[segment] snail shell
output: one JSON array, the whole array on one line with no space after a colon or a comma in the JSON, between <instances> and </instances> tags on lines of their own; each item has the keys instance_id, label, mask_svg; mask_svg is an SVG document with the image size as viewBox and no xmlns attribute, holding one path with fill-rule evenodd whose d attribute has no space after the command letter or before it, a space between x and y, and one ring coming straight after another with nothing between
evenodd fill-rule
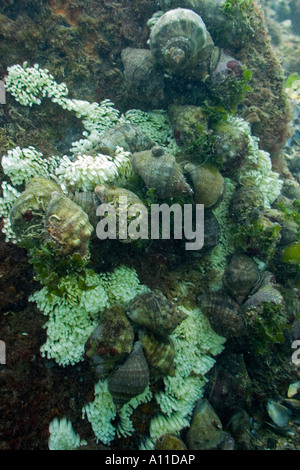
<instances>
[{"instance_id":1,"label":"snail shell","mask_svg":"<svg viewBox=\"0 0 300 470\"><path fill-rule=\"evenodd\" d=\"M227 338L237 337L246 333L246 330L239 306L233 299L221 291L219 292L214 292L201 295L198 299L198 303L202 311L206 316L215 332Z\"/></svg>"},{"instance_id":2,"label":"snail shell","mask_svg":"<svg viewBox=\"0 0 300 470\"><path fill-rule=\"evenodd\" d=\"M92 361L95 367L95 372L98 378L105 378L113 370L117 363L121 361L132 351L134 338L134 334L133 329L127 317L122 308L118 306L113 307L105 310L101 315L100 322L88 339L85 345L85 356Z\"/></svg>"},{"instance_id":3,"label":"snail shell","mask_svg":"<svg viewBox=\"0 0 300 470\"><path fill-rule=\"evenodd\" d=\"M130 99L142 104L154 107L160 106L164 100L164 79L163 74L156 62L150 50L146 49L125 48L122 52L121 56L124 67L125 83L128 95Z\"/></svg>"},{"instance_id":4,"label":"snail shell","mask_svg":"<svg viewBox=\"0 0 300 470\"><path fill-rule=\"evenodd\" d=\"M142 393L149 383L149 369L143 352L143 348L141 343L138 340L134 345L133 350L127 358L125 362L116 369L108 378L108 388L116 404L124 404L132 398Z\"/></svg>"},{"instance_id":5,"label":"snail shell","mask_svg":"<svg viewBox=\"0 0 300 470\"><path fill-rule=\"evenodd\" d=\"M173 130L175 140L179 146L189 146L201 137L206 137L208 134L208 118L200 106L172 104L168 109L168 114Z\"/></svg>"},{"instance_id":6,"label":"snail shell","mask_svg":"<svg viewBox=\"0 0 300 470\"><path fill-rule=\"evenodd\" d=\"M55 240L59 249L62 253L70 253L79 252L82 256L86 255L91 234L94 230L92 226L89 222L88 216L83 210L83 209L70 199L59 192L54 191L47 210L45 221L45 227L48 232L49 240Z\"/></svg>"},{"instance_id":7,"label":"snail shell","mask_svg":"<svg viewBox=\"0 0 300 470\"><path fill-rule=\"evenodd\" d=\"M144 293L137 296L129 303L127 314L132 321L147 328L160 336L166 336L172 333L177 326L186 318L186 314L174 305L159 291L153 291Z\"/></svg>"},{"instance_id":8,"label":"snail shell","mask_svg":"<svg viewBox=\"0 0 300 470\"><path fill-rule=\"evenodd\" d=\"M163 451L170 450L175 451L188 450L186 445L185 444L178 436L171 434L166 434L162 436L156 441L156 443L154 449L155 450L165 450Z\"/></svg>"},{"instance_id":9,"label":"snail shell","mask_svg":"<svg viewBox=\"0 0 300 470\"><path fill-rule=\"evenodd\" d=\"M164 151L162 147L155 146L151 150L134 153L131 158L131 161L134 171L142 178L148 189L154 188L157 196L161 199L166 199L186 193L190 195L194 193L186 181L181 168L174 156Z\"/></svg>"},{"instance_id":10,"label":"snail shell","mask_svg":"<svg viewBox=\"0 0 300 470\"><path fill-rule=\"evenodd\" d=\"M194 191L194 200L196 204L204 204L205 209L212 209L216 207L221 201L224 193L225 186L224 179L220 172L214 168L209 166L202 165L198 165L191 163L187 163L184 168L188 173L192 179Z\"/></svg>"},{"instance_id":11,"label":"snail shell","mask_svg":"<svg viewBox=\"0 0 300 470\"><path fill-rule=\"evenodd\" d=\"M175 376L175 366L174 361L175 355L174 344L170 338L162 338L148 331L144 331L140 334L139 339L143 346L144 353L150 370L150 375L156 379L163 376L168 375Z\"/></svg>"},{"instance_id":12,"label":"snail shell","mask_svg":"<svg viewBox=\"0 0 300 470\"><path fill-rule=\"evenodd\" d=\"M199 58L199 53L206 45L207 36L206 27L201 17L189 9L177 8L167 12L161 16L151 30L149 41L151 51L157 62L165 69L173 71L183 71L191 69L198 64Z\"/></svg>"},{"instance_id":13,"label":"snail shell","mask_svg":"<svg viewBox=\"0 0 300 470\"><path fill-rule=\"evenodd\" d=\"M119 231L116 235L120 242L126 243L130 243L131 241L136 239L136 233L131 231L131 223L134 219L139 227L146 227L146 232L148 227L148 215L147 211L139 197L131 191L124 188L112 187L111 188L104 185L100 185L95 188L95 193L101 202L102 203L109 204L113 208L116 215L116 225ZM147 239L148 233L143 234L138 231L140 237L144 236Z\"/></svg>"},{"instance_id":14,"label":"snail shell","mask_svg":"<svg viewBox=\"0 0 300 470\"><path fill-rule=\"evenodd\" d=\"M217 449L225 438L226 434L223 429L220 419L210 404L207 399L201 399L194 411L189 431L188 430L187 436L188 450L212 450Z\"/></svg>"},{"instance_id":15,"label":"snail shell","mask_svg":"<svg viewBox=\"0 0 300 470\"><path fill-rule=\"evenodd\" d=\"M22 245L28 248L33 244L44 237L44 217L51 199L53 191L61 192L61 188L53 181L43 177L35 177L30 180L26 186L25 190L13 205L10 214L10 219L13 231L20 240Z\"/></svg>"},{"instance_id":16,"label":"snail shell","mask_svg":"<svg viewBox=\"0 0 300 470\"><path fill-rule=\"evenodd\" d=\"M227 266L225 270L223 278L223 282L227 290L236 301L240 304L242 304L254 287L260 280L260 272L257 265L252 258L242 253L238 254L235 254Z\"/></svg>"},{"instance_id":17,"label":"snail shell","mask_svg":"<svg viewBox=\"0 0 300 470\"><path fill-rule=\"evenodd\" d=\"M90 222L93 227L96 227L98 220L96 215L97 203L97 197L92 191L89 191L85 192L80 192L75 194L72 200L85 211L88 216Z\"/></svg>"},{"instance_id":18,"label":"snail shell","mask_svg":"<svg viewBox=\"0 0 300 470\"><path fill-rule=\"evenodd\" d=\"M148 149L151 149L154 145L153 141L142 132L140 128L130 123L125 123L117 125L112 128L107 130L101 137L100 143L97 147L99 151L100 151L106 155L114 156L117 147L122 147L124 151L135 152Z\"/></svg>"}]
</instances>

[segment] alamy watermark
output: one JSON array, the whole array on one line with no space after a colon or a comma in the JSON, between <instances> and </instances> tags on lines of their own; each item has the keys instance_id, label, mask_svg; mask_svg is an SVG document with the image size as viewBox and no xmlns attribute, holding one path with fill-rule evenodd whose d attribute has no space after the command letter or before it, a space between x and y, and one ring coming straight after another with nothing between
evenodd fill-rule
<instances>
[{"instance_id":1,"label":"alamy watermark","mask_svg":"<svg viewBox=\"0 0 300 470\"><path fill-rule=\"evenodd\" d=\"M178 240L184 239L186 241L185 246L185 250L200 250L204 244L204 204L184 204L183 207L177 203L170 206L166 204L152 204L150 210L143 204L136 203L128 206L128 201L126 196L120 196L117 205L106 203L100 204L97 209L96 214L102 218L97 225L96 230L97 235L100 240L112 239L127 240L149 239L154 240L162 239L167 240L173 239Z\"/></svg>"},{"instance_id":2,"label":"alamy watermark","mask_svg":"<svg viewBox=\"0 0 300 470\"><path fill-rule=\"evenodd\" d=\"M0 104L6 104L6 91L4 81L0 80Z\"/></svg>"}]
</instances>

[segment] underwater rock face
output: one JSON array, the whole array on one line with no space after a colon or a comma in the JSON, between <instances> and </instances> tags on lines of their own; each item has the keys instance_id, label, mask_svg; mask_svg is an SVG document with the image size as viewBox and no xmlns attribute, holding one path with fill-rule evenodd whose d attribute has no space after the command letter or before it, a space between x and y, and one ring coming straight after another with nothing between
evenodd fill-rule
<instances>
[{"instance_id":1,"label":"underwater rock face","mask_svg":"<svg viewBox=\"0 0 300 470\"><path fill-rule=\"evenodd\" d=\"M65 2L64 6L62 1L50 1L51 5L49 10L53 8L53 5L57 6L59 13L59 9L58 5L62 5L62 10L63 14L61 15L58 14L54 17L50 17L52 22L54 18L56 24L61 28L62 32L62 36L59 37L61 38L65 33L62 31L66 30L70 31L70 36L75 35L80 32L80 37L88 38L86 42L87 46L91 49L89 49L90 55L90 59L87 63L87 69L94 60L94 54L99 59L100 56L100 62L106 63L102 55L103 51L102 46L107 52L104 54L109 54L113 61L115 61L115 57L120 57L120 54L116 54L115 48L115 44L109 43L105 44L105 39L103 39L103 42L99 43L99 38L97 30L95 34L98 39L98 44L94 39L94 35L88 32L88 36L85 36L84 28L88 31L96 30L93 23L89 23L86 19L82 18L82 22L76 6L68 4L73 2ZM151 340L149 340L150 334L144 330L143 330L147 337L149 341L150 345L148 350L150 353L148 358L146 352L146 347L147 341L143 345L144 353L146 361L150 370L150 380L151 378L151 374L154 378L157 372L159 378L165 374L171 374L173 369L171 368L174 363L174 359L172 356L172 348L170 343L168 342L166 337L160 338L156 341L153 340L154 334L152 336ZM235 376L235 382L234 379L230 386L228 386L229 380L227 380L228 376L224 378L224 383L220 379L216 384L215 390L216 396L223 397L220 401L220 408L224 409L231 399L231 407L235 407L239 400L238 392L241 390L237 387L240 385L238 379ZM225 160L228 165L226 168L226 173L222 171L223 176L228 175L232 176L232 173L230 172L231 168L230 169L231 164L234 164L234 168L235 170L239 168L239 156L245 157L244 150L245 150L244 146L244 142L241 142L241 147L235 146L232 150L234 163L231 159L230 148L225 155L227 141L232 142L229 136L224 131L224 135L222 135L216 144L219 144L218 153L221 157L223 149L225 157L224 155ZM120 22L121 16L119 13L121 12L121 8L125 5L126 2L122 2L118 5L114 3L113 9L109 1L105 8L110 8L110 11L115 11L115 20L110 22L112 24L105 25L103 29L107 28L107 30L111 29L111 33L112 39L114 39L114 35L118 33L119 37L125 38L125 41L123 41L123 44L135 44L136 37L135 39L134 35L134 31L132 32L132 36L127 37L125 33L124 35L124 30L119 29ZM230 264L226 270L226 276L228 277L227 284L225 280L224 284L227 288L233 298L239 303L244 302L247 297L248 293L245 298L241 299L239 298L242 291L242 286L243 282L241 282L241 292L239 290L238 284L238 280L239 274L235 274L233 271L229 272L232 269L236 268ZM111 90L113 88L118 88L120 84L120 79L118 79L114 83L114 77L116 77L120 71L117 70L118 64L118 58L116 60L117 65L114 64L113 67L116 67L116 69L112 69L108 72L111 73L110 78L107 82L106 88L102 87L103 82L103 78L100 77L95 85L92 85L93 80L91 79L92 73L87 76L90 78L85 81L87 82L86 89L92 84L91 88L96 90L101 88L100 94L102 93L106 94L105 89ZM194 1L188 2L200 8L203 8L207 10L207 16L211 23L217 22L216 15L212 14L213 12L215 13L217 7L222 7L224 3L223 0L205 0L201 2L193 2ZM91 197L90 199L91 194L85 193L80 193L71 199L87 213L89 218L89 222L94 226L94 223L92 222L93 208L92 202ZM24 34L22 23L22 18L17 18L16 22L13 19L18 8L17 3L19 2L6 2L5 8L7 12L8 10L11 17L9 20L8 25L6 25L7 29L11 29L11 25L16 29L17 25L21 25L20 31ZM218 219L213 218L213 214L211 211L211 218L208 219L210 223L206 224L207 220L205 218L205 240L207 237L207 224L210 228L211 236L209 237L214 238L214 243L211 244L214 246L218 245L220 233L220 226L216 223ZM238 49L237 44L242 48L243 44L244 38L241 37L239 42L236 32L236 24L239 21L235 21L233 26L231 23L233 23L232 19L230 19L230 15L226 16L225 14L225 18L227 21L227 38L230 34L228 36L228 30L232 29L232 50ZM246 198L244 201L245 204L240 206L238 211L235 212L235 215L238 214L237 217L241 224L243 224L245 216L250 217L255 216L256 210L260 210L256 207L251 209L251 201L246 204ZM112 140L112 142L109 139L111 135L115 138L114 133L116 131L116 139L119 143L121 142L127 145L127 140L126 142L127 137L130 133L123 138L122 131L119 135L118 133L120 130L116 125L112 130L105 135L105 139L108 139L105 143L107 145L106 149L113 149L115 144ZM163 450L170 448L175 450L178 444L180 448L180 442L176 441L176 436L169 437L171 436L169 435L162 437L162 443L158 442L157 441L156 446L157 450L161 450L160 444ZM139 16L139 21L143 21L141 19L144 14L143 8L145 4L144 2L137 5L133 2L128 2L130 3L130 7L127 8L127 3L124 9L124 17L128 18L128 11L131 11L131 7L136 10L134 10ZM231 67L222 68L224 73L225 78L229 68L234 76L235 73L239 74L240 70L240 63L233 59L231 61L227 60L226 64L232 62ZM27 442L25 437L20 434L18 430L16 431L16 438L14 435L11 439L12 447L13 445L26 446ZM137 410L137 414L134 418L133 423L135 429L140 436L142 426L139 427L138 421L144 419L145 415L143 410ZM127 446L132 448L132 446L136 444L136 436L135 434L131 442L129 438L122 439L118 439L118 445L121 449L123 445L126 449ZM141 99L141 105L143 105L143 98L149 100L151 106L154 106L156 96L153 96L151 101L151 91L147 97L147 93L146 93L140 93L140 95L136 97L136 100ZM41 46L39 57L41 53L43 57L47 62L48 61L46 45L47 41L46 32L47 34L47 28L45 28L45 38L43 39L44 43L39 45ZM227 435L217 447L218 449L222 449L230 447L233 445L232 441L228 435ZM122 248L118 254L118 262L120 258L122 262L123 261L128 259L128 254L125 249L132 249L132 247L126 247L122 246ZM74 385L70 391L66 391L64 398L71 396L74 401L74 395L77 394L82 396L81 390L76 389ZM145 148L143 143L141 148L139 148L139 142L136 147L129 147L131 151L135 152L145 150L150 150L152 147L152 143L149 143L149 148L146 148L147 142L146 144L147 139L145 139ZM103 264L101 264L101 251L98 259L93 259L91 260L97 270L102 271L103 267ZM129 397L125 397L120 398L119 392L114 391L116 403L118 400L120 404L124 403ZM71 28L66 28L66 23L69 27L68 20L70 20L70 16L64 14L67 11L71 11L71 18L73 23ZM220 386L219 393L221 388L222 384L225 384L222 390L226 390L226 385L228 394L224 395L218 394L218 386ZM68 80L72 83L76 83L76 74L68 76ZM267 73L270 67L270 62L266 62L265 70L267 79L264 85L267 83L268 78ZM131 352L129 350L125 355L120 361L121 364L123 360L123 365L125 365L125 360ZM79 95L85 95L81 91L80 85L78 85L77 90L73 90L76 97L78 92L78 88L79 86ZM160 83L160 79L158 80L157 97L161 91L160 87L164 85ZM150 77L151 70L146 71L146 66L145 64L145 69L140 72L146 72L146 76ZM141 36L145 29L145 25L138 25L141 32ZM153 75L153 81L149 80L148 84L151 90L151 86L154 85L154 79L156 79ZM82 75L85 69L83 61L80 63L80 67L82 70ZM62 56L64 60L64 53L67 49L62 44ZM6 16L2 15L4 17L0 21L1 25L5 24ZM142 75L142 78L139 78L141 86L141 91L143 88L143 81L144 79ZM210 402L217 411L220 418L221 414L219 412L211 399ZM133 339L128 341L128 345L126 341L126 346L131 345L131 350L132 348ZM109 349L110 353L109 353L112 357L115 353L114 349ZM241 281L244 281L243 276L244 273L241 267L241 276L240 274ZM103 76L109 76L106 71L104 66L103 71ZM205 45L205 48L201 50L200 55L204 54L207 48ZM232 328L227 326L226 327L226 322L222 324L222 318L219 325L223 326L225 323L225 328ZM49 61L55 70L56 64L52 64L52 58L50 58ZM287 243L286 240L291 244L295 240L285 239L285 244ZM155 382L155 386L158 390L161 383ZM198 286L189 287L192 292L195 287L195 289L199 288L199 284ZM255 46L253 46L253 56L257 57L255 51ZM70 63L68 63L66 69L67 70L71 70ZM26 217L29 219L32 215L30 213L26 213ZM178 272L180 276L180 272L181 266L177 264ZM258 58L257 62L264 65L264 62ZM218 80L222 80L222 75L221 72L218 76ZM181 78L185 74L185 70L180 72ZM228 228L223 226L222 226L222 233ZM134 142L132 145L136 145L135 141L136 135L135 135L132 142ZM112 334L108 334L106 340L110 339ZM141 251L139 252L137 258L142 257ZM144 273L144 279L149 280L150 275L148 278ZM79 29L75 23L76 23L79 18ZM219 31L219 35L216 35L216 37L220 38L222 34ZM71 134L68 138L70 143L72 139ZM290 256L290 251L288 250L285 254ZM160 261L156 261L159 269L160 265ZM134 393L136 393L136 389L139 389L143 387L137 386ZM232 3L232 4L240 2L226 2L226 4ZM98 90L96 94L98 101L99 94ZM168 258L169 254L166 254L165 260L166 258L169 262ZM165 283L163 288L167 289L168 287ZM230 366L232 363L227 359L227 366L230 362ZM18 397L17 391L14 390L19 400L20 393ZM115 420L111 425L114 426L117 420ZM100 10L103 6L99 4L98 6ZM268 113L272 113L272 108L270 108ZM236 280L236 289L234 289L234 283ZM192 286L193 280L191 277L190 282ZM254 377L255 375L255 369L252 370ZM266 85L265 89L267 94L268 88ZM276 141L276 134L274 134L274 141ZM87 208L91 208L91 212L88 212ZM44 225L41 229L44 234ZM179 100L181 98L180 93L178 93ZM244 293L243 290L243 297L245 293L249 286L248 286ZM134 325L134 329L138 328L137 325ZM119 362L112 366L113 369ZM52 399L51 404L53 410L53 401ZM18 422L20 430L23 427L19 424ZM150 8L154 8L153 2ZM224 37L224 45L226 44L226 40ZM154 361L150 365L150 359ZM72 377L73 371L70 373L70 377ZM64 400L64 404L68 402L68 400ZM1 444L4 446L7 444L5 442ZM189 74L190 70L188 69L186 73ZM40 367L42 365L41 360L39 363ZM141 336L140 340L142 343L143 339ZM142 42L139 36L138 41ZM243 211L246 205L246 212ZM219 312L217 314L216 321L218 318ZM251 288L249 292L254 292ZM244 346L244 351L246 351L246 346ZM251 354L247 349L247 354ZM26 12L26 5L25 7L21 7L22 9L25 8ZM230 368L228 365L227 373ZM215 26L214 31L215 32L217 28ZM149 52L146 54L149 58ZM207 67L205 66L204 70L207 70ZM177 79L177 76L174 80L174 83ZM29 414L25 418L29 417L31 418ZM137 415L139 419L135 420ZM46 435L46 432L43 432L43 435ZM35 0L33 0L32 4L34 4ZM167 4L170 5L171 0ZM33 53L30 57L34 57ZM122 111L125 109L123 105ZM104 133L102 136L104 141ZM223 370L225 368L223 362ZM13 429L18 429L16 424L16 427ZM153 95L155 95L156 92L153 92ZM159 275L157 280L160 280ZM77 370L74 370L75 375ZM193 80L195 76L193 73ZM190 85L192 90L194 88ZM123 256L124 252L125 254L124 259ZM158 338L158 333L155 333L157 336ZM36 447L37 445L35 442L34 444ZM37 26L39 29L38 21ZM231 316L232 312L228 315ZM218 43L219 46L222 43ZM14 55L12 52L12 58ZM59 192L59 189L55 190ZM294 247L298 249L298 246ZM238 273L240 268L238 267ZM109 373L111 370L109 367ZM274 385L274 389L277 387ZM113 385L111 389L113 391ZM100 26L98 29L101 30ZM183 447L184 449L184 445L182 442ZM91 19L89 17L89 22ZM115 91L116 95L118 93ZM264 120L266 118L263 116ZM227 136L225 140L225 135ZM111 152L113 150L108 150ZM236 152L234 155L234 150ZM283 238L281 238L282 243ZM110 257L110 252L108 256ZM154 252L154 257L156 254ZM156 260L159 258L157 256ZM166 272L167 270L169 268L166 268ZM209 283L211 281L208 281L208 285ZM230 287L232 288L230 292ZM220 371L220 366L218 370ZM43 394L41 392L41 397ZM117 33L114 32L117 30ZM180 57L180 54L177 56ZM277 86L280 88L280 85ZM235 181L235 178L232 179ZM213 228L216 227L216 230ZM44 414L47 416L47 413ZM86 2L86 4L88 3L90 2ZM147 5L149 5L149 1ZM119 15L119 19L117 18ZM142 32L142 28L144 28L143 30ZM18 31L16 34L18 35ZM56 41L55 39L54 37L54 41ZM79 82L81 80L77 80ZM264 89L262 86L262 90ZM91 94L94 92L90 92ZM272 128L272 124L270 127ZM207 247L206 242L205 245ZM113 254L112 256L111 258L113 258ZM243 340L242 338L241 344ZM43 383L41 386L43 387ZM293 275L289 276L292 277ZM250 285L250 278L249 283ZM80 50L80 48L77 49ZM230 147L230 145L227 146ZM223 329L222 332L223 335ZM233 337L236 338L236 336ZM167 367L170 366L170 368ZM237 377L240 378L240 376ZM74 411L74 409L71 410ZM45 431L45 429L42 430ZM179 0L178 1L180 4ZM55 27L54 30L55 32ZM21 33L20 36L21 38ZM78 36L79 38L79 33ZM76 44L77 46L77 41ZM160 77L161 79L161 74ZM272 140L272 135L271 138ZM179 139L178 142L179 144ZM48 203L47 206L48 208ZM218 226L218 231L217 229ZM100 348L101 350L101 345ZM270 387L271 389L271 384ZM223 403L222 401L223 398ZM11 399L10 402L11 404ZM119 438L119 434L118 437Z\"/></svg>"},{"instance_id":2,"label":"underwater rock face","mask_svg":"<svg viewBox=\"0 0 300 470\"><path fill-rule=\"evenodd\" d=\"M191 10L179 8L169 11L162 15L151 30L149 41L151 51L157 62L165 69L175 71L184 71L192 68L198 64L199 52L206 46L206 27L201 17Z\"/></svg>"},{"instance_id":3,"label":"underwater rock face","mask_svg":"<svg viewBox=\"0 0 300 470\"><path fill-rule=\"evenodd\" d=\"M144 293L137 296L129 303L127 314L132 321L147 328L153 332L160 336L166 336L172 333L177 326L186 318L186 314L174 305L158 290Z\"/></svg>"},{"instance_id":4,"label":"underwater rock face","mask_svg":"<svg viewBox=\"0 0 300 470\"><path fill-rule=\"evenodd\" d=\"M262 194L256 186L246 184L237 188L232 197L229 208L229 214L232 219L237 223L241 225L255 217L257 217L264 207L264 199Z\"/></svg>"},{"instance_id":5,"label":"underwater rock face","mask_svg":"<svg viewBox=\"0 0 300 470\"><path fill-rule=\"evenodd\" d=\"M85 355L92 363L95 369L96 376L100 378L105 378L114 368L114 367L132 351L134 339L134 334L133 329L127 317L121 307L112 307L102 312L100 322L88 339L85 345Z\"/></svg>"},{"instance_id":6,"label":"underwater rock face","mask_svg":"<svg viewBox=\"0 0 300 470\"><path fill-rule=\"evenodd\" d=\"M161 199L166 199L186 193L191 195L193 192L192 190L186 181L180 166L176 161L175 157L169 153L168 153L161 147L152 147L152 150L134 153L131 158L131 162L134 170L144 181L148 189L155 188L155 194Z\"/></svg>"},{"instance_id":7,"label":"underwater rock face","mask_svg":"<svg viewBox=\"0 0 300 470\"><path fill-rule=\"evenodd\" d=\"M133 350L127 358L125 362L116 369L108 378L108 388L116 404L123 404L144 391L149 382L149 369L143 351L142 345L139 341L134 344Z\"/></svg>"}]
</instances>

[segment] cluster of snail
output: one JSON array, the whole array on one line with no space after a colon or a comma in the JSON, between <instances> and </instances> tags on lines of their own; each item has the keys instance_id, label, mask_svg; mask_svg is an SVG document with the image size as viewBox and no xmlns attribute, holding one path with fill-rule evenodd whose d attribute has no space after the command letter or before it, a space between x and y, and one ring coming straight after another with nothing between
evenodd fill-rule
<instances>
[{"instance_id":1,"label":"cluster of snail","mask_svg":"<svg viewBox=\"0 0 300 470\"><path fill-rule=\"evenodd\" d=\"M108 378L108 388L116 404L121 405L143 392L150 382L166 375L173 375L175 371L175 365L174 361L175 355L174 345L170 336L177 326L186 318L186 314L172 303L158 290L140 293L131 301L126 309L118 306L107 309L101 316L100 322L85 344L85 355L91 362L97 377L103 379ZM138 340L134 341L137 335Z\"/></svg>"},{"instance_id":2,"label":"cluster of snail","mask_svg":"<svg viewBox=\"0 0 300 470\"><path fill-rule=\"evenodd\" d=\"M157 106L164 102L165 94L165 77L170 75L205 84L213 95L220 92L218 88L231 78L238 79L242 76L242 64L234 58L228 55L221 49L215 45L201 17L193 11L185 8L176 8L165 13L158 19L152 28L149 39L149 49L143 49L127 48L122 51L122 59L124 67L125 81L128 95L138 103L148 106Z\"/></svg>"}]
</instances>

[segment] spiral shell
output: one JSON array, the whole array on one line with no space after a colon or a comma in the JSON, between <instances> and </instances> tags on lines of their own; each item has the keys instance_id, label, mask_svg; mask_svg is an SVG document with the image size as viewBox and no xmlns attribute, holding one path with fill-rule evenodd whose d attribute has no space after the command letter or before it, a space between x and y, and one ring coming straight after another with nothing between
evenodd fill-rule
<instances>
[{"instance_id":1,"label":"spiral shell","mask_svg":"<svg viewBox=\"0 0 300 470\"><path fill-rule=\"evenodd\" d=\"M157 64L150 50L146 49L125 48L122 52L121 56L124 67L125 83L129 99L148 106L155 107L160 106L164 100L164 79L163 74Z\"/></svg>"},{"instance_id":2,"label":"spiral shell","mask_svg":"<svg viewBox=\"0 0 300 470\"><path fill-rule=\"evenodd\" d=\"M116 369L112 373L108 378L108 388L116 404L124 404L132 398L142 393L149 383L149 370L143 351L142 345L138 340L134 345L133 350L127 358L125 362Z\"/></svg>"},{"instance_id":3,"label":"spiral shell","mask_svg":"<svg viewBox=\"0 0 300 470\"><path fill-rule=\"evenodd\" d=\"M67 197L56 191L52 193L52 196L46 213L45 226L49 239L55 241L60 252L70 254L78 251L82 256L86 255L90 238L93 231L93 227L89 222L88 215L83 211L81 207Z\"/></svg>"},{"instance_id":4,"label":"spiral shell","mask_svg":"<svg viewBox=\"0 0 300 470\"><path fill-rule=\"evenodd\" d=\"M200 137L206 137L208 134L208 117L200 106L172 104L168 109L168 116L172 126L175 140L179 146L190 146L192 142L198 141Z\"/></svg>"},{"instance_id":5,"label":"spiral shell","mask_svg":"<svg viewBox=\"0 0 300 470\"><path fill-rule=\"evenodd\" d=\"M100 185L95 188L95 193L101 202L102 203L110 205L113 210L116 217L116 223L114 224L118 230L116 233L116 238L123 243L129 243L140 237L147 239L148 235L148 214L146 208L136 194L131 191L124 188L110 187L104 185ZM136 231L137 225L140 228ZM147 233L143 232L144 228Z\"/></svg>"},{"instance_id":6,"label":"spiral shell","mask_svg":"<svg viewBox=\"0 0 300 470\"><path fill-rule=\"evenodd\" d=\"M216 207L221 201L224 193L225 186L224 179L220 172L214 168L209 166L202 165L198 165L191 163L187 163L184 168L189 174L191 178L193 183L194 195L194 200L196 204L204 204L205 209L212 209Z\"/></svg>"},{"instance_id":7,"label":"spiral shell","mask_svg":"<svg viewBox=\"0 0 300 470\"><path fill-rule=\"evenodd\" d=\"M175 355L174 344L170 338L162 338L158 336L147 331L144 331L140 334L139 339L143 346L144 353L150 370L150 376L156 379L163 376L170 375L172 376L175 375L175 365L174 361Z\"/></svg>"},{"instance_id":8,"label":"spiral shell","mask_svg":"<svg viewBox=\"0 0 300 470\"><path fill-rule=\"evenodd\" d=\"M164 151L164 148L155 146L152 150L134 153L131 158L131 162L134 170L144 181L148 189L154 188L157 196L161 199L166 199L186 193L190 195L194 193L186 181L181 168L174 156Z\"/></svg>"},{"instance_id":9,"label":"spiral shell","mask_svg":"<svg viewBox=\"0 0 300 470\"><path fill-rule=\"evenodd\" d=\"M260 273L257 264L248 256L242 253L236 253L232 258L226 268L224 274L223 278L223 282L226 288L233 298L240 304L242 304L250 292L259 281L260 279Z\"/></svg>"},{"instance_id":10,"label":"spiral shell","mask_svg":"<svg viewBox=\"0 0 300 470\"><path fill-rule=\"evenodd\" d=\"M201 17L189 9L177 8L164 13L152 28L149 39L150 49L157 62L165 69L175 71L182 71L193 68L198 62L199 52L205 47L207 38L206 27Z\"/></svg>"},{"instance_id":11,"label":"spiral shell","mask_svg":"<svg viewBox=\"0 0 300 470\"><path fill-rule=\"evenodd\" d=\"M186 318L186 314L170 302L158 289L154 291L148 292L136 296L129 304L127 314L132 321L147 328L160 336L166 336L172 333L177 326Z\"/></svg>"},{"instance_id":12,"label":"spiral shell","mask_svg":"<svg viewBox=\"0 0 300 470\"><path fill-rule=\"evenodd\" d=\"M222 424L217 414L210 404L207 399L201 399L194 411L193 416L189 430L187 434L188 450L213 450L218 448L227 435L223 430Z\"/></svg>"},{"instance_id":13,"label":"spiral shell","mask_svg":"<svg viewBox=\"0 0 300 470\"><path fill-rule=\"evenodd\" d=\"M219 292L214 292L201 295L198 299L198 303L202 311L208 319L213 329L219 334L228 338L236 337L245 334L246 330L239 306L234 300L221 291Z\"/></svg>"},{"instance_id":14,"label":"spiral shell","mask_svg":"<svg viewBox=\"0 0 300 470\"><path fill-rule=\"evenodd\" d=\"M85 356L93 363L97 377L104 378L108 376L119 362L120 362L132 351L134 338L134 334L133 329L127 317L122 308L118 306L114 306L104 311L101 315L100 322L88 339L85 345Z\"/></svg>"},{"instance_id":15,"label":"spiral shell","mask_svg":"<svg viewBox=\"0 0 300 470\"><path fill-rule=\"evenodd\" d=\"M35 177L30 180L26 186L25 190L13 205L10 214L10 219L13 230L17 237L22 241L19 243L28 248L34 244L38 239L42 240L44 236L44 219L53 191L61 192L60 187L53 181L43 177Z\"/></svg>"},{"instance_id":16,"label":"spiral shell","mask_svg":"<svg viewBox=\"0 0 300 470\"><path fill-rule=\"evenodd\" d=\"M85 211L88 216L89 220L89 221L93 227L96 227L98 220L96 215L97 203L97 197L92 191L88 191L86 192L80 192L75 194L72 200Z\"/></svg>"},{"instance_id":17,"label":"spiral shell","mask_svg":"<svg viewBox=\"0 0 300 470\"><path fill-rule=\"evenodd\" d=\"M102 135L99 143L97 147L98 150L106 155L114 156L117 147L122 147L124 151L133 153L134 152L150 149L154 146L154 142L141 131L140 128L130 123L126 123L122 124L119 124L108 130Z\"/></svg>"}]
</instances>

